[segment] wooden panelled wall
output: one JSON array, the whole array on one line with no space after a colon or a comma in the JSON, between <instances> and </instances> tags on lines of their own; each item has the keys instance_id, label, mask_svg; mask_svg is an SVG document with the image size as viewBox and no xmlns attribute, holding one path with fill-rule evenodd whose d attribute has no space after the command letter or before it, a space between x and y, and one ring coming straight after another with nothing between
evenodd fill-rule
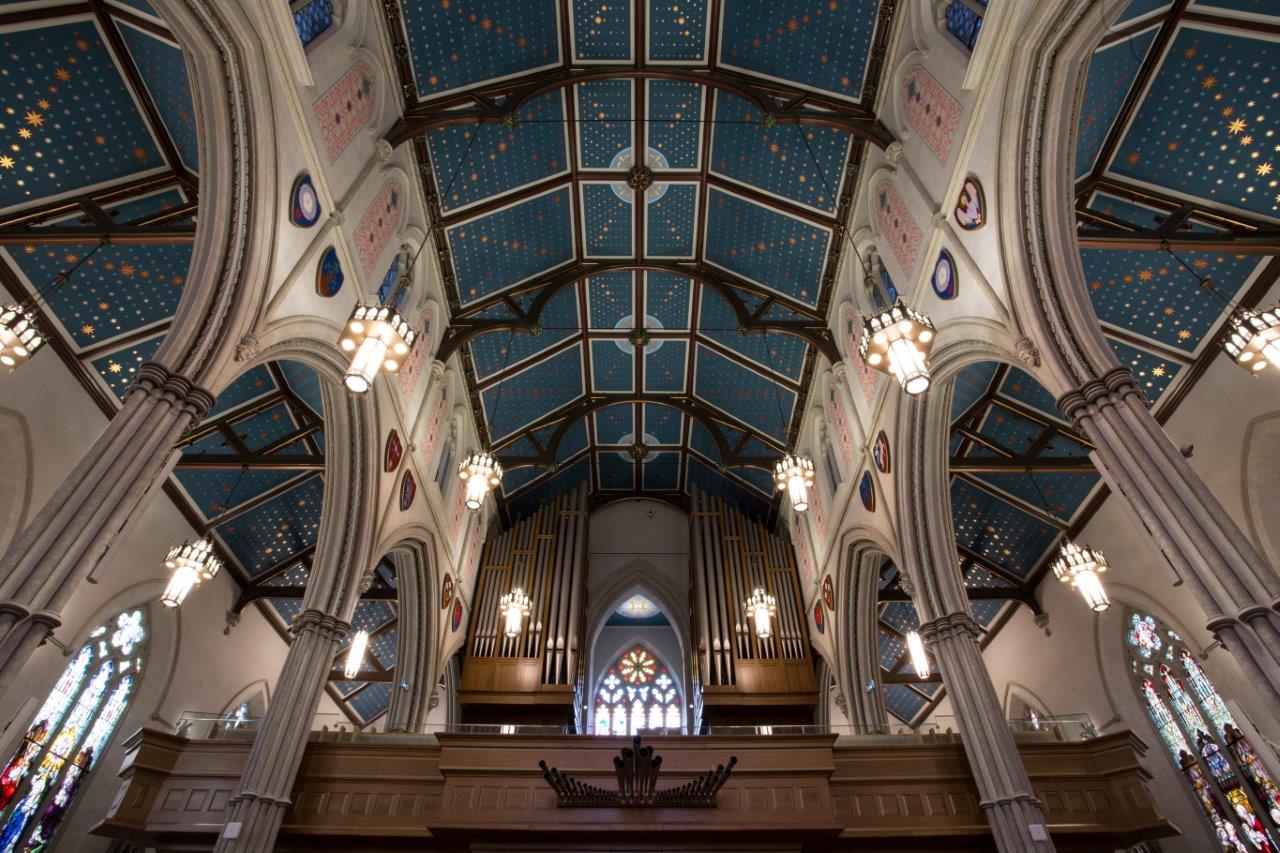
<instances>
[{"instance_id":1,"label":"wooden panelled wall","mask_svg":"<svg viewBox=\"0 0 1280 853\"><path fill-rule=\"evenodd\" d=\"M572 717L575 685L580 676L587 545L587 498L585 485L543 504L536 513L486 541L482 556L475 606L459 688L459 700L464 707L527 705L562 706L559 713ZM498 599L518 586L531 598L531 610L518 637L506 638ZM487 721L483 714L470 714L475 721Z\"/></svg>"},{"instance_id":2,"label":"wooden panelled wall","mask_svg":"<svg viewBox=\"0 0 1280 853\"><path fill-rule=\"evenodd\" d=\"M695 645L699 653L696 668L702 689L702 721L768 723L797 721L810 712L818 699L794 550L784 531L771 534L762 523L748 517L723 500L695 489L691 498L691 564ZM765 640L758 637L743 602L758 587L777 597L777 612L772 621L772 636ZM772 717L761 711L770 705L782 713ZM751 709L749 718L734 709Z\"/></svg>"}]
</instances>

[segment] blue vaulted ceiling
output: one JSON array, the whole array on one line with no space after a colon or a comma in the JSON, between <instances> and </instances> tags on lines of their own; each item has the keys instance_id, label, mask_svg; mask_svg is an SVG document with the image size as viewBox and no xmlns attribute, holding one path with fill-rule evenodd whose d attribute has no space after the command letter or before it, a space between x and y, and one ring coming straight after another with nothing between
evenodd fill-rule
<instances>
[{"instance_id":1,"label":"blue vaulted ceiling","mask_svg":"<svg viewBox=\"0 0 1280 853\"><path fill-rule=\"evenodd\" d=\"M1227 299L1253 305L1274 279L1271 255L1280 244L1280 136L1280 46L1268 30L1280 25L1280 8L1247 0L1195 0L1189 4L1135 0L1123 11L1088 66L1075 147L1077 210L1082 246L1081 259L1094 308L1118 359L1131 368L1150 403L1160 412L1199 374L1198 364L1217 355L1215 343L1228 314ZM1247 251L1231 247L1233 235L1272 235ZM1210 280L1216 293L1201 283Z\"/></svg>"},{"instance_id":2,"label":"blue vaulted ceiling","mask_svg":"<svg viewBox=\"0 0 1280 853\"><path fill-rule=\"evenodd\" d=\"M811 340L781 331L740 333L749 311L774 321L824 324L831 278L840 250L836 227L848 202L861 144L846 128L773 122L766 112L790 103L870 117L862 95L877 85L888 31L880 20L880 0L746 0L709 6L707 2L532 0L522 3L403 0L387 31L401 45L406 114L448 117L415 137L417 155L428 167L425 190L442 224L440 248L455 325L477 322L460 347L487 440L507 467L503 496L517 511L581 476L601 499L641 492L678 496L697 483L762 511L773 495L768 471L798 419L815 353ZM519 104L497 122L460 119L469 111L518 97ZM638 192L625 181L637 162L652 170L654 182ZM723 78L746 86L706 86Z\"/></svg>"}]
</instances>

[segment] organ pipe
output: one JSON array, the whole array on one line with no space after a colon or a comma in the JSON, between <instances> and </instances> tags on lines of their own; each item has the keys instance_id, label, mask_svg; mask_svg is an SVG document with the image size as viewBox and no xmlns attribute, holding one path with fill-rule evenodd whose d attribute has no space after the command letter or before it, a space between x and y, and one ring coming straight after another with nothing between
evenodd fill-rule
<instances>
[{"instance_id":1,"label":"organ pipe","mask_svg":"<svg viewBox=\"0 0 1280 853\"><path fill-rule=\"evenodd\" d=\"M582 625L584 566L586 555L586 490L584 485L545 503L532 515L488 539L482 555L470 649L471 657L538 660L543 685L571 685L577 670L576 650L580 648L578 635ZM531 598L531 609L519 635L511 639L502 635L498 599L515 587L522 587Z\"/></svg>"},{"instance_id":2,"label":"organ pipe","mask_svg":"<svg viewBox=\"0 0 1280 853\"><path fill-rule=\"evenodd\" d=\"M792 544L784 532L772 533L761 523L748 517L721 499L695 489L691 501L692 592L694 600L694 629L698 634L695 645L705 651L697 673L705 686L735 686L738 662L803 661L809 658L806 616ZM762 588L777 598L775 630L769 639L758 639L743 608L745 597L755 588Z\"/></svg>"}]
</instances>

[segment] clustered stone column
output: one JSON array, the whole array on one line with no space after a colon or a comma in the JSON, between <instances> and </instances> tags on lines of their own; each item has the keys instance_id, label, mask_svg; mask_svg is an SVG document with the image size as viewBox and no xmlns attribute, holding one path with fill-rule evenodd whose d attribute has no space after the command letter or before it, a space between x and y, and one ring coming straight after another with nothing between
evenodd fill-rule
<instances>
[{"instance_id":1,"label":"clustered stone column","mask_svg":"<svg viewBox=\"0 0 1280 853\"><path fill-rule=\"evenodd\" d=\"M1152 417L1130 371L1122 366L1062 397L1058 406L1096 449L1091 457L1108 484L1127 504L1159 561L1164 562L1180 582L1186 582L1207 615L1207 628L1223 641L1264 699L1280 708L1280 575L1225 510Z\"/></svg>"},{"instance_id":2,"label":"clustered stone column","mask_svg":"<svg viewBox=\"0 0 1280 853\"><path fill-rule=\"evenodd\" d=\"M840 623L844 637L841 652L845 659L845 673L846 713L858 732L877 732L887 730L888 722L881 683L877 639L877 602L881 557L878 551L859 549L850 554L845 576L847 580L846 598L848 614ZM872 689L866 689L870 682Z\"/></svg>"},{"instance_id":3,"label":"clustered stone column","mask_svg":"<svg viewBox=\"0 0 1280 853\"><path fill-rule=\"evenodd\" d=\"M374 561L372 544L378 475L376 451L371 448L374 420L372 400L344 393L333 384L321 383L326 420L325 493L315 555L300 612L291 626L293 639L231 805L228 818L216 846L217 852L273 850L306 746L312 723L341 641L347 633L360 596L373 582Z\"/></svg>"},{"instance_id":4,"label":"clustered stone column","mask_svg":"<svg viewBox=\"0 0 1280 853\"><path fill-rule=\"evenodd\" d=\"M291 804L290 796L312 724L340 642L351 627L348 622L318 610L308 609L300 613L291 627L293 638L269 705L255 739L237 792L230 800L227 822L215 848L219 851L260 851L272 850L286 811Z\"/></svg>"},{"instance_id":5,"label":"clustered stone column","mask_svg":"<svg viewBox=\"0 0 1280 853\"><path fill-rule=\"evenodd\" d=\"M168 476L176 458L172 451L176 442L213 405L213 397L184 377L171 373L159 364L144 363L119 412L26 528L16 537L0 561L0 696L6 695L8 687L38 646L61 624L61 611L82 580L106 557L130 517L142 511L154 487Z\"/></svg>"},{"instance_id":6,"label":"clustered stone column","mask_svg":"<svg viewBox=\"0 0 1280 853\"><path fill-rule=\"evenodd\" d=\"M935 393L915 398L902 397L899 413L900 466L896 492L901 528L903 581L922 622L921 635L936 660L956 714L960 735L996 845L1001 852L1053 851L1040 801L1036 798L978 646L981 629L972 617L955 546L948 486L945 418L950 409L950 393Z\"/></svg>"}]
</instances>

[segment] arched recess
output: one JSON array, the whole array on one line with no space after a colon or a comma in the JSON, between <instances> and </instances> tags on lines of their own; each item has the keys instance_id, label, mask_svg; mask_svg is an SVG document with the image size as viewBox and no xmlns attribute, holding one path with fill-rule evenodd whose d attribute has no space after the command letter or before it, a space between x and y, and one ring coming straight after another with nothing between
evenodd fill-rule
<instances>
[{"instance_id":1,"label":"arched recess","mask_svg":"<svg viewBox=\"0 0 1280 853\"><path fill-rule=\"evenodd\" d=\"M361 596L374 583L378 562L373 552L374 514L386 496L380 496L380 434L373 395L353 395L346 391L341 381L345 366L337 349L310 336L281 335L281 341L264 346L246 368L245 375L272 362L289 361L305 366L313 376L311 395L323 411L324 446L322 482L317 484L320 507L314 525L313 545L277 561L270 571L281 571L289 580L278 593L291 595L283 607L273 601L271 586L255 585L252 593L271 602L286 625L300 613L315 611L352 623ZM334 683L325 682L332 699L363 724L371 720L344 700ZM349 637L339 644L333 667L339 671Z\"/></svg>"},{"instance_id":2,"label":"arched recess","mask_svg":"<svg viewBox=\"0 0 1280 853\"><path fill-rule=\"evenodd\" d=\"M675 588L670 578L644 558L637 558L613 571L602 588L588 591L587 631L585 637L589 649L588 662L589 683L595 683L608 665L621 649L600 650L601 637L612 615L633 596L642 595L654 602L665 617L674 635L679 652L674 661L668 664L681 684L681 693L686 696L690 695L690 630L688 606L680 604L688 597Z\"/></svg>"},{"instance_id":3,"label":"arched recess","mask_svg":"<svg viewBox=\"0 0 1280 853\"><path fill-rule=\"evenodd\" d=\"M386 726L387 731L416 731L426 724L437 685L437 637L438 611L435 573L432 566L432 549L428 541L407 540L391 550L389 556L396 566L397 644L392 691Z\"/></svg>"},{"instance_id":4,"label":"arched recess","mask_svg":"<svg viewBox=\"0 0 1280 853\"><path fill-rule=\"evenodd\" d=\"M0 470L5 472L5 486L0 491L0 553L3 553L9 541L21 528L26 518L31 498L31 479L33 467L30 433L26 418L16 410L0 407Z\"/></svg>"},{"instance_id":5,"label":"arched recess","mask_svg":"<svg viewBox=\"0 0 1280 853\"><path fill-rule=\"evenodd\" d=\"M1090 516L1088 509L1101 493L1100 480L1089 457L1091 445L1057 416L1052 396L1001 347L992 342L950 336L934 354L934 384L926 398L902 402L899 409L897 487L906 536L916 539L931 568L920 577L904 577L896 600L912 604L914 625L952 613L967 613L975 621L979 646L984 648L1005 624L1012 607L1023 604L1040 617L1042 613L1035 591L1047 574L1064 535L1075 536ZM943 697L935 690L923 716ZM910 495L909 510L901 508L904 495Z\"/></svg>"},{"instance_id":6,"label":"arched recess","mask_svg":"<svg viewBox=\"0 0 1280 853\"><path fill-rule=\"evenodd\" d=\"M1247 427L1241 461L1243 499L1252 536L1273 564L1280 565L1280 499L1274 486L1274 472L1280 469L1280 412L1273 412L1257 418Z\"/></svg>"}]
</instances>

